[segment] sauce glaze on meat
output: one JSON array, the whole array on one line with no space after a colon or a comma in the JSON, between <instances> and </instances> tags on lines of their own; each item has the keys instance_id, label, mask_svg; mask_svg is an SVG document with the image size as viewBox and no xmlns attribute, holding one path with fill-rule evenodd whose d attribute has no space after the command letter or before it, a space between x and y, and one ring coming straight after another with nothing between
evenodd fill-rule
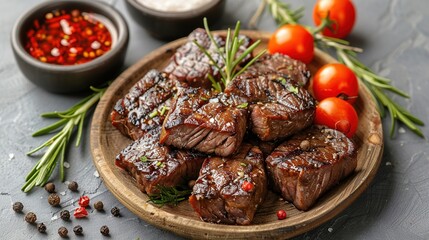
<instances>
[{"instance_id":1,"label":"sauce glaze on meat","mask_svg":"<svg viewBox=\"0 0 429 240\"><path fill-rule=\"evenodd\" d=\"M216 157L211 157L205 160L201 169L200 175L193 188L193 191L189 201L194 209L203 221L228 224L247 225L251 223L257 208L263 201L267 192L267 183L263 161L263 154L259 148L243 142L237 155L228 158ZM243 181L251 182L254 186L252 190L248 192L242 189Z\"/></svg>"},{"instance_id":2,"label":"sauce glaze on meat","mask_svg":"<svg viewBox=\"0 0 429 240\"><path fill-rule=\"evenodd\" d=\"M262 141L270 141L282 139L300 131L306 128L312 124L315 112L315 100L304 87L300 86L305 83L305 78L301 72L303 70L299 70L299 74L294 73L295 67L288 69L288 66L276 67L281 71L272 71L270 67L272 59L277 59L276 62L287 63L287 56L265 57L259 62L257 66L246 71L233 80L225 90L226 94L239 96L247 100L250 104L250 121L251 129ZM263 66L269 66L259 72L253 70L263 68ZM301 78L292 78L292 76L301 76ZM295 74L287 74L282 70ZM277 60L284 59L284 61Z\"/></svg>"},{"instance_id":3,"label":"sauce glaze on meat","mask_svg":"<svg viewBox=\"0 0 429 240\"><path fill-rule=\"evenodd\" d=\"M248 72L256 72L262 74L271 73L275 72L280 73L290 80L294 81L297 85L301 86L306 87L308 86L311 74L306 65L302 62L291 58L282 54L277 53L273 54L265 54L259 58L256 62L247 69Z\"/></svg>"},{"instance_id":4,"label":"sauce glaze on meat","mask_svg":"<svg viewBox=\"0 0 429 240\"><path fill-rule=\"evenodd\" d=\"M172 145L181 149L192 149L209 154L213 153L220 156L228 156L236 152L239 148L245 134L248 114L247 109L238 106L244 100L237 98L228 97L222 94L214 94L210 91L202 88L187 88L180 91L164 123L162 132L160 142L168 145Z\"/></svg>"},{"instance_id":5,"label":"sauce glaze on meat","mask_svg":"<svg viewBox=\"0 0 429 240\"><path fill-rule=\"evenodd\" d=\"M142 137L125 148L116 158L115 164L129 172L136 180L137 184L141 191L150 195L158 193L159 189L156 187L159 185L167 187L173 187L187 184L187 181L197 179L199 170L206 156L203 154L185 150L179 150L160 144L159 141L160 127L148 131Z\"/></svg>"},{"instance_id":6,"label":"sauce glaze on meat","mask_svg":"<svg viewBox=\"0 0 429 240\"><path fill-rule=\"evenodd\" d=\"M141 138L148 130L157 128L162 125L163 122L166 115L157 114L156 116L151 117L150 114L154 111L159 111L163 108L169 108L173 100L173 96L177 90L177 87L180 85L178 81L174 81L166 78L166 75L161 73L156 70L150 70L143 78L136 83L124 97L118 100L111 114L111 119L112 125L116 127L122 133L134 140Z\"/></svg>"},{"instance_id":7,"label":"sauce glaze on meat","mask_svg":"<svg viewBox=\"0 0 429 240\"><path fill-rule=\"evenodd\" d=\"M308 210L322 194L341 180L353 172L357 165L356 150L355 144L342 133L338 131L319 126L314 126L304 131L297 134L281 144L274 151L266 160L266 165L270 181L273 183L274 189L282 195L284 199L294 204L297 209L304 210Z\"/></svg>"}]
</instances>

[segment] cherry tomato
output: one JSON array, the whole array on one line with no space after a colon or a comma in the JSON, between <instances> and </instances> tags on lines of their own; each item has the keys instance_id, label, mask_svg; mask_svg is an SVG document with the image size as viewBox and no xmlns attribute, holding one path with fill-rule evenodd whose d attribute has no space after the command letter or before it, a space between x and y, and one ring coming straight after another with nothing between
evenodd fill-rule
<instances>
[{"instance_id":1,"label":"cherry tomato","mask_svg":"<svg viewBox=\"0 0 429 240\"><path fill-rule=\"evenodd\" d=\"M316 108L316 115L314 121L315 124L320 125L324 125L328 127L342 132L348 137L352 137L355 133L357 129L358 123L358 116L355 110L352 105L345 101L339 98L332 97L324 99L320 102Z\"/></svg>"},{"instance_id":2,"label":"cherry tomato","mask_svg":"<svg viewBox=\"0 0 429 240\"><path fill-rule=\"evenodd\" d=\"M354 73L346 66L342 64L338 63L332 63L325 65L316 72L313 79L313 89L314 97L319 101L329 97L339 97L347 101L352 104L355 102L358 96L358 81Z\"/></svg>"},{"instance_id":3,"label":"cherry tomato","mask_svg":"<svg viewBox=\"0 0 429 240\"><path fill-rule=\"evenodd\" d=\"M329 18L334 22L331 26L332 30L328 28L323 29L323 34L326 36L338 38L343 38L347 36L351 32L355 22L356 17L355 8L353 4L350 0L318 0L315 5L313 12L313 19L316 26L319 26L324 18L326 18L329 11Z\"/></svg>"},{"instance_id":4,"label":"cherry tomato","mask_svg":"<svg viewBox=\"0 0 429 240\"><path fill-rule=\"evenodd\" d=\"M301 61L307 64L310 63L314 56L314 40L312 35L303 27L299 25L295 25L287 24L277 29L271 37L268 43L268 49L270 53L279 53L287 55L293 58Z\"/></svg>"}]
</instances>

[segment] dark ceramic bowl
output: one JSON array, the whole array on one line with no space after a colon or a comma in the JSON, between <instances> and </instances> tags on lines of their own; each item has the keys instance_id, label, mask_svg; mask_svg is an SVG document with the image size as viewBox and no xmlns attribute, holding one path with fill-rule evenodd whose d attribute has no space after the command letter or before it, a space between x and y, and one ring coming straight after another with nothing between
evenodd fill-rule
<instances>
[{"instance_id":1,"label":"dark ceramic bowl","mask_svg":"<svg viewBox=\"0 0 429 240\"><path fill-rule=\"evenodd\" d=\"M60 93L73 93L77 92L88 91L90 86L96 86L106 81L113 79L123 64L129 37L128 27L124 19L118 11L106 4L95 1L86 1L69 0L65 1L47 1L34 7L20 17L15 24L12 31L11 43L16 60L20 69L27 78L35 84L51 92ZM113 26L111 30L116 31L117 35L116 41L110 50L101 56L96 58L89 62L81 64L65 66L46 63L40 61L34 58L25 50L24 46L26 39L26 33L35 19L43 19L46 13L56 9L60 9L71 10L76 9L83 11L99 14L109 19Z\"/></svg>"},{"instance_id":2,"label":"dark ceramic bowl","mask_svg":"<svg viewBox=\"0 0 429 240\"><path fill-rule=\"evenodd\" d=\"M141 25L152 35L157 38L164 40L170 40L185 36L186 36L196 28L203 26L203 18L207 17L209 24L213 24L221 18L225 5L225 0L214 0L207 4L199 8L193 10L181 12L167 12L155 10L144 6L137 2L137 0L126 0L126 6L133 18Z\"/></svg>"}]
</instances>

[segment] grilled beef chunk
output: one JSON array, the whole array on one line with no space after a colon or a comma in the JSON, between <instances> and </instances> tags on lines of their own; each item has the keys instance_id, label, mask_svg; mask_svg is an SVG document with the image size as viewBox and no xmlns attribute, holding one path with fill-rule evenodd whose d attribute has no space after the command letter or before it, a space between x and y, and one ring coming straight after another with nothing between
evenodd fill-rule
<instances>
[{"instance_id":1,"label":"grilled beef chunk","mask_svg":"<svg viewBox=\"0 0 429 240\"><path fill-rule=\"evenodd\" d=\"M116 158L115 164L129 172L135 179L140 190L150 195L158 193L157 185L172 187L186 184L188 180L196 179L200 168L206 156L204 154L191 152L186 150L179 150L164 146L159 143L160 127L148 131L142 137L125 148Z\"/></svg>"},{"instance_id":2,"label":"grilled beef chunk","mask_svg":"<svg viewBox=\"0 0 429 240\"><path fill-rule=\"evenodd\" d=\"M309 81L311 75L305 64L300 61L291 58L282 54L277 53L273 54L266 54L261 57L252 65L246 70L249 72L256 72L262 74L266 74L275 72L280 73L286 78L294 81L297 85L302 86L308 86Z\"/></svg>"},{"instance_id":3,"label":"grilled beef chunk","mask_svg":"<svg viewBox=\"0 0 429 240\"><path fill-rule=\"evenodd\" d=\"M204 48L212 55L213 59L218 65L223 66L223 61L218 53L216 53L216 47L212 42L204 29L195 29L188 37L188 41L183 45L177 49L170 62L165 68L164 71L172 78L180 81L185 82L194 87L210 87L211 84L207 77L208 73L217 78L219 73L217 68L210 64L210 59L199 48L194 42L195 41ZM223 47L225 43L222 38L218 36L214 36L214 40L217 42L218 46Z\"/></svg>"},{"instance_id":4,"label":"grilled beef chunk","mask_svg":"<svg viewBox=\"0 0 429 240\"><path fill-rule=\"evenodd\" d=\"M176 91L179 84L177 81L171 80L166 78L165 75L155 70L151 70L139 81L138 81L122 99L118 100L111 114L112 125L121 131L125 135L135 140L139 139L146 132L152 129L157 128L161 125L166 115L166 111L170 106L173 96Z\"/></svg>"},{"instance_id":5,"label":"grilled beef chunk","mask_svg":"<svg viewBox=\"0 0 429 240\"><path fill-rule=\"evenodd\" d=\"M224 62L220 55L217 52L216 47L211 41L208 35L204 29L195 29L188 37L188 41L182 46L178 48L168 64L163 71L169 74L169 78L178 80L184 82L193 87L200 87L211 88L211 83L208 77L208 73L216 79L219 77L219 72L212 61L199 48L194 42L195 41L210 53L215 63L221 68L224 66ZM243 52L252 44L252 40L246 36L240 35L239 37L243 42L239 49L237 54L241 54ZM225 39L218 35L212 35L219 48L225 47ZM247 62L251 57L250 53L243 61L243 63Z\"/></svg>"},{"instance_id":6,"label":"grilled beef chunk","mask_svg":"<svg viewBox=\"0 0 429 240\"><path fill-rule=\"evenodd\" d=\"M228 158L212 157L205 160L201 169L200 175L193 188L193 192L189 200L194 209L203 221L218 223L247 225L252 222L257 207L262 203L267 192L267 182L263 162L263 155L258 147L244 143L237 154ZM253 187L247 187L242 184L249 184L253 184Z\"/></svg>"},{"instance_id":7,"label":"grilled beef chunk","mask_svg":"<svg viewBox=\"0 0 429 240\"><path fill-rule=\"evenodd\" d=\"M262 73L250 71L247 71L233 80L226 89L225 93L231 95L236 95L246 99L250 103L250 108L251 116L250 116L252 132L256 134L262 141L271 141L281 139L291 135L311 125L315 112L315 101L311 95L304 88L297 85L289 76L279 72L266 72Z\"/></svg>"},{"instance_id":8,"label":"grilled beef chunk","mask_svg":"<svg viewBox=\"0 0 429 240\"><path fill-rule=\"evenodd\" d=\"M172 107L164 122L160 142L168 145L172 145L181 149L192 149L209 154L214 153L220 156L229 156L238 150L246 131L247 115L247 107L239 104L244 102L241 98L228 97L222 94L214 96L212 92L201 88L189 88L180 90Z\"/></svg>"},{"instance_id":9,"label":"grilled beef chunk","mask_svg":"<svg viewBox=\"0 0 429 240\"><path fill-rule=\"evenodd\" d=\"M279 192L288 201L293 203L299 210L308 210L322 194L345 177L354 171L357 165L356 149L354 143L350 140L341 132L323 127L318 126L314 126L307 130L294 136L277 147L271 155L266 160L266 164L269 178L273 185L275 190Z\"/></svg>"}]
</instances>

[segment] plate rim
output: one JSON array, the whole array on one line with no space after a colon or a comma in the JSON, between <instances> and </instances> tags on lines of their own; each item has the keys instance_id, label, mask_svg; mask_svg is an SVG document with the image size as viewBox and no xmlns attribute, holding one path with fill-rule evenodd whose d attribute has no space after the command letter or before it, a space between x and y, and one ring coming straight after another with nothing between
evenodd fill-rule
<instances>
[{"instance_id":1,"label":"plate rim","mask_svg":"<svg viewBox=\"0 0 429 240\"><path fill-rule=\"evenodd\" d=\"M130 197L118 193L118 183L121 188L127 188L119 178L113 179L109 177L117 174L108 165L107 160L103 157L100 140L101 132L101 127L106 120L104 117L103 110L98 106L103 106L112 100L107 98L111 95L116 96L124 82L137 71L149 63L150 60L154 58L170 51L175 48L186 40L186 38L182 38L166 44L156 49L131 66L118 76L108 88L95 109L92 120L90 132L90 139L91 151L93 162L108 190L126 207L135 214L147 222L151 224L176 233L180 235L189 237L189 232L185 230L190 227L193 229L201 229L205 234L194 233L190 237L233 238L248 238L264 236L280 237L292 237L303 233L315 228L336 216L357 199L369 185L374 178L380 165L384 149L382 125L381 120L379 115L375 116L374 122L378 122L375 133L378 138L373 145L374 149L378 154L369 171L357 186L353 188L353 191L335 206L330 208L320 209L323 206L302 213L305 220L307 215L314 215L314 211L318 212L316 217L311 218L304 223L288 225L288 221L279 221L257 225L240 226L232 225L220 225L187 218L182 216L173 214L146 202L139 208L145 208L145 212L140 211L128 201ZM271 33L259 31L243 30L240 32L253 38L268 39ZM315 59L312 61L321 61L322 58L329 62L337 62L334 58L318 49L315 49ZM368 95L369 91L365 85L360 82L359 89L359 96ZM368 100L371 104L373 109L375 106L374 99ZM225 33L225 31L213 31L216 33ZM132 191L127 190L133 195ZM249 233L255 234L250 236ZM219 226L221 226L221 232Z\"/></svg>"}]
</instances>

